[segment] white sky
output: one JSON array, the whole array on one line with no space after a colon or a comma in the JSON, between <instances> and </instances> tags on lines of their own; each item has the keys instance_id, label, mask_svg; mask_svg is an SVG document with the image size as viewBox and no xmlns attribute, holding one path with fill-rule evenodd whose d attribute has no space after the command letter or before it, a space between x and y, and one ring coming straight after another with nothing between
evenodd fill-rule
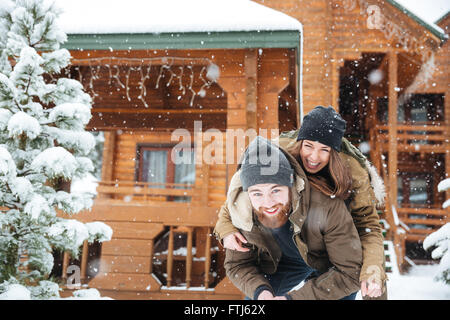
<instances>
[{"instance_id":1,"label":"white sky","mask_svg":"<svg viewBox=\"0 0 450 320\"><path fill-rule=\"evenodd\" d=\"M394 0L421 18L425 21L429 23L434 23L440 18L447 13L450 9L450 0Z\"/></svg>"}]
</instances>

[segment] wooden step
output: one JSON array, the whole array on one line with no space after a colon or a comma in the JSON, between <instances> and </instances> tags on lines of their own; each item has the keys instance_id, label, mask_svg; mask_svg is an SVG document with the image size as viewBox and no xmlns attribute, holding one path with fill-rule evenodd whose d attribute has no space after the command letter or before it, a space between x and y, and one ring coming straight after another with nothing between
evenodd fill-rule
<instances>
[{"instance_id":1,"label":"wooden step","mask_svg":"<svg viewBox=\"0 0 450 320\"><path fill-rule=\"evenodd\" d=\"M114 273L100 273L88 283L89 287L96 288L100 290L133 291L141 291L156 292L160 291L161 284L157 278L152 274L124 273Z\"/></svg>"}]
</instances>

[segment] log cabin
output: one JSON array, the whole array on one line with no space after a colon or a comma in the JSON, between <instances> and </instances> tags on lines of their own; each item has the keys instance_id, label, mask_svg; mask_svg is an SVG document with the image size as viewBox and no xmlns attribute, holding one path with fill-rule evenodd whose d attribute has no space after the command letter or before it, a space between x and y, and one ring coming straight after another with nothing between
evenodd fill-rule
<instances>
[{"instance_id":1,"label":"log cabin","mask_svg":"<svg viewBox=\"0 0 450 320\"><path fill-rule=\"evenodd\" d=\"M216 221L218 209L224 203L228 182L235 171L241 153L252 136L266 131L270 137L281 122L288 130L298 127L302 24L288 15L249 1L215 2L214 12L209 12L205 0L188 5L181 1L172 1L183 14L181 20L171 20L163 4L153 7L154 12L146 14L149 20L141 21L135 16L136 7L130 6L128 11L121 7L115 8L131 18L121 22L113 19L105 22L111 24L107 31L98 21L82 20L75 12L80 5L62 4L70 12L60 22L69 26L67 47L73 58L67 75L81 82L92 98L92 118L88 129L102 132L104 136L101 179L98 183L96 200L91 211L75 216L80 221L103 221L113 229L113 239L98 246L85 244L79 261L73 261L65 253L56 264L64 282L69 279L68 266L79 263L82 282L100 290L104 296L122 299L241 299L242 295L223 274L223 251L211 233ZM70 25L71 16L75 16L76 26ZM278 112L281 99L284 111Z\"/></svg>"},{"instance_id":2,"label":"log cabin","mask_svg":"<svg viewBox=\"0 0 450 320\"><path fill-rule=\"evenodd\" d=\"M347 137L364 152L383 177L387 191L386 204L380 211L380 220L386 228L386 242L394 245L397 261L388 261L389 266L404 271L409 257L423 259L420 244L426 236L449 221L449 210L441 207L448 194L437 192L437 184L450 173L449 135L450 113L448 98L448 14L435 24L427 22L394 0L293 0L217 1L213 7L182 6L182 0L174 11L157 5L144 19L131 0L129 8L121 8L123 16L119 19L114 12L114 5L93 8L88 12L81 12L79 7L60 2L67 14L61 22L68 35L66 46L73 57L71 66L66 72L72 77L80 80L93 99L90 130L104 134L101 175L93 208L75 217L83 222L103 221L113 228L113 239L100 245L84 243L80 260L74 260L64 253L57 254L54 274L68 285L68 265L80 265L82 284L99 289L103 295L118 299L243 299L242 295L225 276L223 268L223 250L211 233L241 152L255 133L275 137L279 132L299 128L303 115L317 105L333 105L347 121ZM95 12L103 12L104 21L95 21Z\"/></svg>"}]
</instances>

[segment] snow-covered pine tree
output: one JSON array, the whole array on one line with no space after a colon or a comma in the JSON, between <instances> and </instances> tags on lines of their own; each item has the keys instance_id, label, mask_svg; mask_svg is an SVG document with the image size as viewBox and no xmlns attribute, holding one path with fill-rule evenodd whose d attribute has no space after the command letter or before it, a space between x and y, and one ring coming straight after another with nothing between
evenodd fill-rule
<instances>
[{"instance_id":1,"label":"snow-covered pine tree","mask_svg":"<svg viewBox=\"0 0 450 320\"><path fill-rule=\"evenodd\" d=\"M106 240L110 239L112 231L107 225L100 223L83 224L73 219L64 219L56 215L58 209L71 215L92 207L92 194L70 192L67 188L70 180L82 177L93 170L92 161L86 156L95 146L94 136L84 129L91 117L91 99L78 81L62 77L61 71L70 64L70 53L60 45L67 39L66 34L57 25L58 10L49 0L2 0L0 7L0 293L8 289L8 284L21 284L28 287L32 297L40 298L58 295L56 286L47 280L54 263L52 251L56 249L70 252L76 256L83 241Z\"/></svg>"},{"instance_id":2,"label":"snow-covered pine tree","mask_svg":"<svg viewBox=\"0 0 450 320\"><path fill-rule=\"evenodd\" d=\"M450 223L446 223L442 227L425 238L423 245L424 249L427 250L433 249L431 253L433 259L440 259L439 269L438 270L435 279L439 281L442 281L450 285ZM442 192L450 189L450 178L446 178L438 184L438 191ZM450 206L450 199L447 199L441 207L446 208Z\"/></svg>"}]
</instances>

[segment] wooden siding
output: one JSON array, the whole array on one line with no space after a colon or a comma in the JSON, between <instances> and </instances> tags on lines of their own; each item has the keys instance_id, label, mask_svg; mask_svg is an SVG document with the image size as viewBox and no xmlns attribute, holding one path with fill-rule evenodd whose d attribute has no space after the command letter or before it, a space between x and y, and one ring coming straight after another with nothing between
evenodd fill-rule
<instances>
[{"instance_id":1,"label":"wooden siding","mask_svg":"<svg viewBox=\"0 0 450 320\"><path fill-rule=\"evenodd\" d=\"M76 68L72 70L74 77L82 76L88 90L93 68L97 71L99 91L87 90L92 94L97 92L93 106L94 117L89 126L92 130L105 130L102 179L106 183L116 181L119 189L121 182L136 181L137 151L138 145L174 145L179 141L170 141L174 129L185 128L191 135L190 142L198 147L195 182L190 203L174 203L163 197L147 200L138 197L125 201L121 189L114 190L109 183L107 190L113 195L100 194L91 213L83 213L80 218L85 221L104 221L114 229L113 240L103 245L100 273L91 283L114 297L160 299L175 298L174 292L163 287L152 274L152 252L155 240L167 231L194 232L200 238L199 251L210 254L211 239L210 232L217 219L217 211L226 199L227 188L248 139L241 146L236 143L229 145L223 140L230 129L245 135L247 129L265 129L271 138L270 129L296 128L299 124L296 53L289 49L178 50L115 50L71 51ZM347 72L367 77L367 70L352 68L351 64L364 64L366 68L376 67L385 74L381 82L369 87L370 102L365 120L366 129L370 127L371 157L387 182L389 197L386 209L392 218L391 205L397 205L397 169L406 171L414 164L424 163L423 170L431 170L426 158L433 153L445 154L446 172L450 172L450 156L448 149L450 110L448 95L448 69L449 53L448 42L435 52L436 71L431 81L436 85L418 88L416 92L445 94L445 122L439 135L439 144L423 146L418 161L416 155L408 157L404 154L415 154L417 150L408 143L410 138L397 123L397 103L399 96L415 79L423 62L421 55L398 44L401 39L389 38L379 30L367 28L367 15L357 3L379 4L385 15L403 26L429 49L436 45L435 39L417 23L391 6L375 0L357 1L333 0L259 0L261 4L286 13L302 22L303 26L302 94L304 115L317 105L332 105L339 110L340 78ZM180 95L179 87L162 66L191 66L197 75L193 82L193 90L198 91L204 84L198 75L211 62L220 68L220 78L201 96ZM190 258L186 256L186 281L203 272L205 286L202 292L179 291L178 297L195 299L242 298L226 278L218 283L212 292L207 290L209 283L209 261L202 265L187 262ZM417 214L432 218L426 222L435 229L449 219L448 211L435 208L414 208L404 207L397 210L400 218L409 223L423 223ZM406 240L419 241L430 231L405 235L394 231L392 235L399 255L403 259ZM389 97L389 127L377 126L376 100L384 97ZM118 70L131 84L130 91L113 82L106 67L112 61L118 65ZM154 69L149 72L147 108L139 98L141 72L151 65ZM166 268L172 270L174 261L178 259L168 250ZM206 130L215 128L219 134L214 140L205 137ZM194 121L202 121L202 136L195 135ZM233 153L233 161L225 163L228 153ZM377 65L371 65L369 60L377 55ZM382 154L388 155L389 166L383 162ZM223 260L223 252L219 252L217 258L219 262ZM185 82L190 79L185 74L179 80ZM163 85L156 87L159 74ZM435 195L434 202L443 198ZM389 223L396 228L392 219Z\"/></svg>"}]
</instances>

